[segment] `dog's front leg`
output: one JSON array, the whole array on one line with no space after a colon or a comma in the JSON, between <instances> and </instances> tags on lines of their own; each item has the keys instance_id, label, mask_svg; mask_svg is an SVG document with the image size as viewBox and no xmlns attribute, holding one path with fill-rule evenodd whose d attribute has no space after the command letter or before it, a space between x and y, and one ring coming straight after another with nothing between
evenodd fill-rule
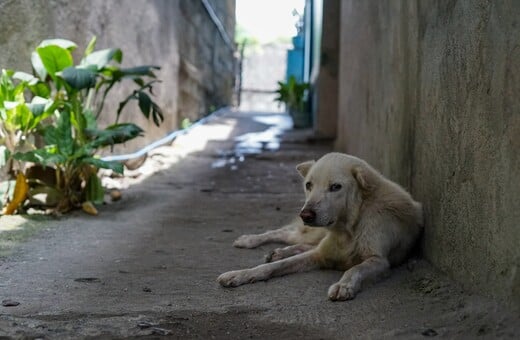
<instances>
[{"instance_id":1,"label":"dog's front leg","mask_svg":"<svg viewBox=\"0 0 520 340\"><path fill-rule=\"evenodd\" d=\"M314 248L314 245L304 244L298 244L281 248L277 248L273 250L268 254L267 254L265 258L266 262L272 262L281 260L281 259L290 257L310 250Z\"/></svg>"},{"instance_id":2,"label":"dog's front leg","mask_svg":"<svg viewBox=\"0 0 520 340\"><path fill-rule=\"evenodd\" d=\"M240 248L255 248L263 244L272 242L287 243L292 244L301 243L305 243L300 228L303 227L301 220L294 220L293 222L281 228L273 230L268 231L261 234L242 235L234 241L233 246Z\"/></svg>"},{"instance_id":3,"label":"dog's front leg","mask_svg":"<svg viewBox=\"0 0 520 340\"><path fill-rule=\"evenodd\" d=\"M360 291L362 283L367 280L375 280L377 279L388 271L390 267L388 260L385 258L377 256L373 256L366 259L361 263L347 270L339 281L331 286L328 291L328 295L329 299L334 301L341 300L349 300L354 298L356 294Z\"/></svg>"},{"instance_id":4,"label":"dog's front leg","mask_svg":"<svg viewBox=\"0 0 520 340\"><path fill-rule=\"evenodd\" d=\"M319 267L316 257L316 252L313 250L287 258L279 261L263 264L253 268L227 272L220 275L217 280L223 287L235 287L243 284L256 282L257 281L267 280L273 277L286 275L291 273L307 271L315 269Z\"/></svg>"}]
</instances>

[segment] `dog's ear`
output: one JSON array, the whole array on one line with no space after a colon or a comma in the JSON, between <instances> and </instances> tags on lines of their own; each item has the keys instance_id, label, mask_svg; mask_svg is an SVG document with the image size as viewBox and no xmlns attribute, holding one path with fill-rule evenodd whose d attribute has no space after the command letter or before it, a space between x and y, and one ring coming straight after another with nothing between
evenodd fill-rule
<instances>
[{"instance_id":1,"label":"dog's ear","mask_svg":"<svg viewBox=\"0 0 520 340\"><path fill-rule=\"evenodd\" d=\"M298 164L296 167L297 170L302 177L305 178L309 170L315 163L314 159L310 161L308 161Z\"/></svg>"},{"instance_id":2,"label":"dog's ear","mask_svg":"<svg viewBox=\"0 0 520 340\"><path fill-rule=\"evenodd\" d=\"M374 177L370 170L364 166L360 165L354 167L351 171L353 176L362 190L365 195L371 192L374 188L375 182L374 184L373 177Z\"/></svg>"}]
</instances>

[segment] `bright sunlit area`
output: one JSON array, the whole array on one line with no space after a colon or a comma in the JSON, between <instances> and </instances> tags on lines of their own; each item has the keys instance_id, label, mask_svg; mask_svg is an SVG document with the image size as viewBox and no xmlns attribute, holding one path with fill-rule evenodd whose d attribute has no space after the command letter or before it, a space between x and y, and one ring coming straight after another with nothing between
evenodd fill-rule
<instances>
[{"instance_id":1,"label":"bright sunlit area","mask_svg":"<svg viewBox=\"0 0 520 340\"><path fill-rule=\"evenodd\" d=\"M303 50L300 45L294 46L294 40L303 41L302 20L304 14L305 0L236 0L236 32L235 39L241 52L241 69L239 85L240 89L239 106L242 110L247 110L271 112L282 112L285 108L277 102L275 92L279 87L278 83L287 79L288 68L291 66L301 68L297 63L288 63L290 53L300 55L299 60L303 60Z\"/></svg>"},{"instance_id":2,"label":"bright sunlit area","mask_svg":"<svg viewBox=\"0 0 520 340\"><path fill-rule=\"evenodd\" d=\"M296 35L296 31L295 24L298 20L297 15L303 15L304 0L236 0L237 39L242 35L255 39L260 43L266 43L278 40L289 41L292 36Z\"/></svg>"}]
</instances>

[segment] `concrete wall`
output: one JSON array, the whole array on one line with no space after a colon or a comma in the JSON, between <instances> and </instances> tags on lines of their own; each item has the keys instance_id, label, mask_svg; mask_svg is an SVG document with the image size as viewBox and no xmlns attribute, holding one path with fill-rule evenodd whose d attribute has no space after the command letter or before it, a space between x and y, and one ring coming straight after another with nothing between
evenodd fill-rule
<instances>
[{"instance_id":1,"label":"concrete wall","mask_svg":"<svg viewBox=\"0 0 520 340\"><path fill-rule=\"evenodd\" d=\"M341 1L339 86L337 148L364 158L378 168L386 175L406 187L425 205L426 225L423 248L427 259L469 288L506 301L512 306L520 308L520 126L520 1L348 1Z\"/></svg>"},{"instance_id":2,"label":"concrete wall","mask_svg":"<svg viewBox=\"0 0 520 340\"><path fill-rule=\"evenodd\" d=\"M165 112L165 122L159 129L142 118L136 106L124 113L127 118L146 128L146 137L130 143L127 148L132 149L149 141L154 140L177 127L182 118L197 119L214 107L231 104L234 74L234 61L233 50L225 43L200 0L150 0L146 1L102 0L81 0L77 1L51 0L0 0L0 24L2 31L0 38L0 67L30 71L30 53L42 39L56 37L69 39L77 43L81 52L92 36L96 35L98 39L97 48L120 47L124 53L123 66L154 64L163 67L158 76L163 82L155 88L156 99ZM235 0L210 1L229 36L233 41L235 18ZM104 123L113 122L118 100L128 93L128 88L119 88L105 110Z\"/></svg>"},{"instance_id":3,"label":"concrete wall","mask_svg":"<svg viewBox=\"0 0 520 340\"><path fill-rule=\"evenodd\" d=\"M326 0L323 5L323 14L321 48L319 69L314 94L319 100L314 101L316 106L314 121L314 129L317 136L324 138L332 138L336 137L338 102L339 40L340 31L338 30L340 19L340 0Z\"/></svg>"}]
</instances>

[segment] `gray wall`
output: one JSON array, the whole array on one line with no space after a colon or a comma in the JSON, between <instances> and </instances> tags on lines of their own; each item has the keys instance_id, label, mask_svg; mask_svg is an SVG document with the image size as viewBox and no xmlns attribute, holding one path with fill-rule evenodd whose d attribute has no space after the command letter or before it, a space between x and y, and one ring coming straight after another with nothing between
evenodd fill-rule
<instances>
[{"instance_id":1,"label":"gray wall","mask_svg":"<svg viewBox=\"0 0 520 340\"><path fill-rule=\"evenodd\" d=\"M364 158L378 168L386 175L409 189L424 205L426 221L423 249L428 259L470 289L508 302L511 306L520 307L520 125L520 1L349 1L341 1L339 86L337 148Z\"/></svg>"},{"instance_id":2,"label":"gray wall","mask_svg":"<svg viewBox=\"0 0 520 340\"><path fill-rule=\"evenodd\" d=\"M161 128L155 128L153 123L143 120L135 107L125 113L129 119L146 128L146 137L130 143L127 149L134 149L148 141L153 140L178 127L178 123L185 117L195 120L214 107L231 104L234 74L234 61L233 50L227 46L199 0L150 0L146 1L104 0L0 0L0 25L2 29L0 36L0 68L19 69L30 71L30 53L42 39L56 37L69 39L77 43L81 52L92 36L96 35L98 39L97 48L120 47L124 53L123 66L154 64L163 67L157 76L164 82L155 88L158 102L164 111L166 120ZM233 41L235 20L235 0L230 0L210 1L228 34ZM128 93L128 89L120 88L105 110L104 123L113 122L118 100Z\"/></svg>"},{"instance_id":3,"label":"gray wall","mask_svg":"<svg viewBox=\"0 0 520 340\"><path fill-rule=\"evenodd\" d=\"M319 62L319 69L316 83L314 96L320 100L315 100L314 130L317 137L326 138L332 138L336 136L338 105L338 99L339 41L340 4L341 0L325 0L323 7L323 14L321 48Z\"/></svg>"}]
</instances>

